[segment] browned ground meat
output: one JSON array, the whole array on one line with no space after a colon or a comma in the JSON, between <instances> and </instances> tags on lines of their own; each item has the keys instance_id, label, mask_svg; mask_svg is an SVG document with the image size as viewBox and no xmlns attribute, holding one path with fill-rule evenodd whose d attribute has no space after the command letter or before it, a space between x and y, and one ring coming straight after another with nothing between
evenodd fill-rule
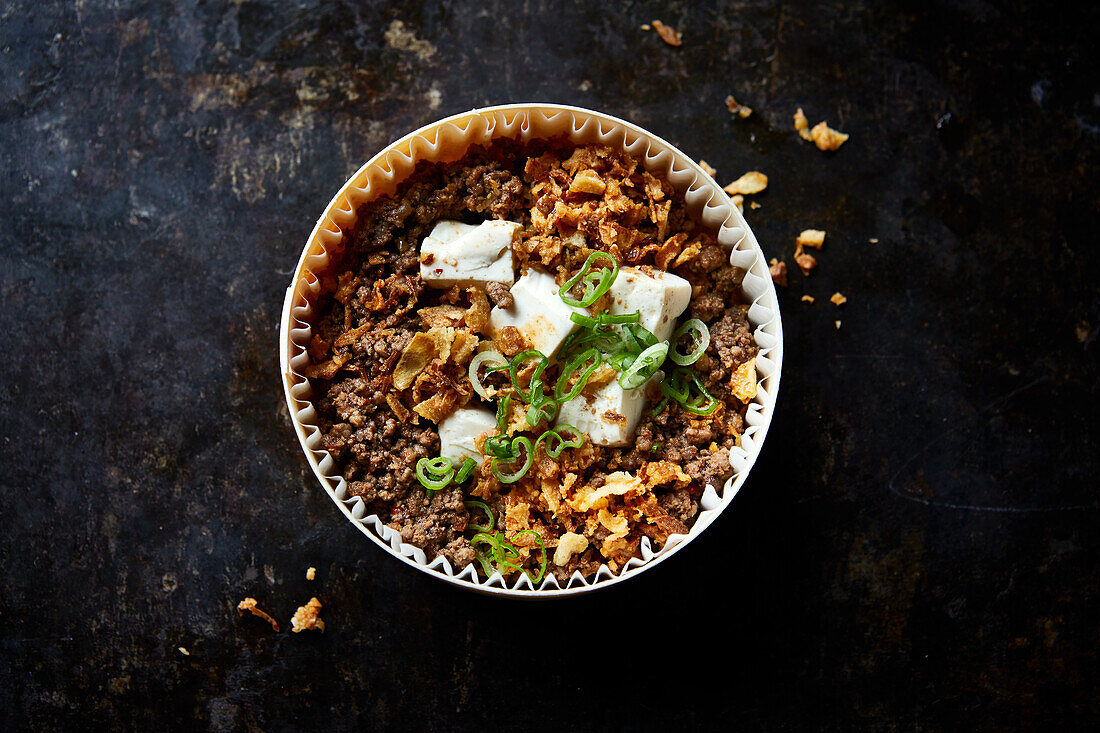
<instances>
[{"instance_id":1,"label":"browned ground meat","mask_svg":"<svg viewBox=\"0 0 1100 733\"><path fill-rule=\"evenodd\" d=\"M735 370L758 353L740 294L744 272L727 264L725 251L685 213L683 201L667 183L635 168L635 161L608 149L579 149L573 157L553 144L503 141L449 164L421 164L396 193L361 206L341 258L324 278L307 374L313 381L324 447L331 453L352 494L430 557L442 554L458 568L475 561L466 491L477 491L502 522L510 502L530 485L501 486L483 465L465 491L452 485L429 496L414 475L417 459L438 455L439 440L434 423L418 418L390 388L394 366L415 334L425 329L416 312L426 307L447 305L455 312L472 306L474 296L456 288L446 291L426 289L419 276L418 245L440 218L474 222L492 217L524 223L523 240L513 248L521 269L529 260L561 273L575 267L583 255L564 247L546 217L575 217L576 231L632 266L669 269L693 282L695 296L689 312L709 325L712 343L692 368L721 405L711 418L692 415L674 403L641 421L631 448L586 447L562 454L579 485L601 487L613 471L638 471L654 460L675 463L692 479L688 487L658 486L643 509L651 521L619 542L618 557L636 556L643 533L660 543L672 532L686 531L698 513L698 499L707 483L719 489L732 472L727 455L742 431L745 406L731 394L727 384ZM566 172L585 165L595 166L607 180L630 181L648 197L650 215L630 201L602 214L572 192ZM576 570L590 575L604 560L595 547L611 535L602 525L586 531L593 544L563 566L549 569L564 581ZM530 527L546 540L551 552L562 532L584 531L583 521L566 513L555 518L546 513L530 517ZM514 301L507 288L492 283L481 296L504 308ZM540 467L544 482L561 481L562 466ZM557 367L552 366L544 377L552 384ZM676 265L678 253L694 253Z\"/></svg>"},{"instance_id":2,"label":"browned ground meat","mask_svg":"<svg viewBox=\"0 0 1100 733\"><path fill-rule=\"evenodd\" d=\"M514 298L508 288L503 283L489 282L486 288L486 292L495 305L508 310L514 306Z\"/></svg>"}]
</instances>

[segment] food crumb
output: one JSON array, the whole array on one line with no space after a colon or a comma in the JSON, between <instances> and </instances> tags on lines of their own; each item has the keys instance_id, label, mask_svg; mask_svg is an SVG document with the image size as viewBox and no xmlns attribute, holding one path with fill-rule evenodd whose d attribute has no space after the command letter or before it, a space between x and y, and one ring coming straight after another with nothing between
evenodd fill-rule
<instances>
[{"instance_id":1,"label":"food crumb","mask_svg":"<svg viewBox=\"0 0 1100 733\"><path fill-rule=\"evenodd\" d=\"M797 132L803 140L812 141L821 151L835 151L845 142L849 139L849 135L829 127L826 121L820 122L811 129L802 108L798 108L794 116L794 125Z\"/></svg>"},{"instance_id":2,"label":"food crumb","mask_svg":"<svg viewBox=\"0 0 1100 733\"><path fill-rule=\"evenodd\" d=\"M794 122L795 128L801 138L807 141L812 141L812 136L809 131L808 121L804 114L802 109L799 107L794 115Z\"/></svg>"},{"instance_id":3,"label":"food crumb","mask_svg":"<svg viewBox=\"0 0 1100 733\"><path fill-rule=\"evenodd\" d=\"M801 245L796 247L794 257L795 261L804 276L808 276L812 270L816 267L817 263L816 259L812 256L803 252Z\"/></svg>"},{"instance_id":4,"label":"food crumb","mask_svg":"<svg viewBox=\"0 0 1100 733\"><path fill-rule=\"evenodd\" d=\"M1075 334L1079 343L1086 343L1091 332L1091 325L1086 321L1082 320L1075 325Z\"/></svg>"},{"instance_id":5,"label":"food crumb","mask_svg":"<svg viewBox=\"0 0 1100 733\"><path fill-rule=\"evenodd\" d=\"M648 24L642 24L640 28L644 31L648 31L652 30L652 27Z\"/></svg>"},{"instance_id":6,"label":"food crumb","mask_svg":"<svg viewBox=\"0 0 1100 733\"><path fill-rule=\"evenodd\" d=\"M842 293L836 292L830 297L830 301L835 305L839 307L842 304L846 303L847 299Z\"/></svg>"},{"instance_id":7,"label":"food crumb","mask_svg":"<svg viewBox=\"0 0 1100 733\"><path fill-rule=\"evenodd\" d=\"M879 239L873 237L868 240L870 244L875 244L879 243Z\"/></svg>"},{"instance_id":8,"label":"food crumb","mask_svg":"<svg viewBox=\"0 0 1100 733\"><path fill-rule=\"evenodd\" d=\"M838 331L841 327L841 323L843 323L839 320L835 321L835 327Z\"/></svg>"},{"instance_id":9,"label":"food crumb","mask_svg":"<svg viewBox=\"0 0 1100 733\"><path fill-rule=\"evenodd\" d=\"M807 246L820 250L823 244L825 236L825 232L821 230L808 229L800 233L796 239L796 247L794 255L794 259L799 268L804 276L808 276L810 272L817 264L816 258L804 252L804 247Z\"/></svg>"},{"instance_id":10,"label":"food crumb","mask_svg":"<svg viewBox=\"0 0 1100 733\"><path fill-rule=\"evenodd\" d=\"M743 119L749 117L753 111L750 107L738 103L732 95L728 95L725 101L725 105L730 113Z\"/></svg>"},{"instance_id":11,"label":"food crumb","mask_svg":"<svg viewBox=\"0 0 1100 733\"><path fill-rule=\"evenodd\" d=\"M798 245L805 247L809 247L821 250L826 236L826 232L822 230L808 229L803 231L798 235L797 240Z\"/></svg>"},{"instance_id":12,"label":"food crumb","mask_svg":"<svg viewBox=\"0 0 1100 733\"><path fill-rule=\"evenodd\" d=\"M717 173L717 169L708 164L705 160L699 160L698 163L699 167L703 169L710 177L715 177Z\"/></svg>"},{"instance_id":13,"label":"food crumb","mask_svg":"<svg viewBox=\"0 0 1100 733\"><path fill-rule=\"evenodd\" d=\"M184 647L180 646L179 648L178 646L178 651L185 656L190 656L190 652Z\"/></svg>"},{"instance_id":14,"label":"food crumb","mask_svg":"<svg viewBox=\"0 0 1100 733\"><path fill-rule=\"evenodd\" d=\"M811 304L815 301L815 297L808 295L802 295L801 297L801 301L804 302Z\"/></svg>"},{"instance_id":15,"label":"food crumb","mask_svg":"<svg viewBox=\"0 0 1100 733\"><path fill-rule=\"evenodd\" d=\"M751 171L746 173L736 180L725 186L723 190L730 195L739 194L756 194L766 189L768 182L767 175L757 171Z\"/></svg>"},{"instance_id":16,"label":"food crumb","mask_svg":"<svg viewBox=\"0 0 1100 733\"><path fill-rule=\"evenodd\" d=\"M324 622L319 618L319 614L322 607L318 599L314 596L306 605L298 608L291 619L292 629L293 633L299 633L304 630L316 630L323 633L325 628Z\"/></svg>"},{"instance_id":17,"label":"food crumb","mask_svg":"<svg viewBox=\"0 0 1100 733\"><path fill-rule=\"evenodd\" d=\"M774 258L769 261L769 269L772 280L777 286L784 287L788 287L787 270L785 262L778 261L778 259Z\"/></svg>"},{"instance_id":18,"label":"food crumb","mask_svg":"<svg viewBox=\"0 0 1100 733\"><path fill-rule=\"evenodd\" d=\"M275 632L279 632L279 626L276 620L271 616L257 607L257 602L255 598L247 597L238 604L238 611L242 613L249 612L255 616L263 619L269 622Z\"/></svg>"},{"instance_id":19,"label":"food crumb","mask_svg":"<svg viewBox=\"0 0 1100 733\"><path fill-rule=\"evenodd\" d=\"M744 208L744 196L740 194L734 194L731 198L732 203L736 206L739 211L743 212Z\"/></svg>"},{"instance_id":20,"label":"food crumb","mask_svg":"<svg viewBox=\"0 0 1100 733\"><path fill-rule=\"evenodd\" d=\"M316 569L312 566L307 569L306 574L306 579L310 581L314 580L316 576Z\"/></svg>"},{"instance_id":21,"label":"food crumb","mask_svg":"<svg viewBox=\"0 0 1100 733\"><path fill-rule=\"evenodd\" d=\"M750 208L754 210L762 208L762 205L755 201L751 201L753 202L750 202Z\"/></svg>"},{"instance_id":22,"label":"food crumb","mask_svg":"<svg viewBox=\"0 0 1100 733\"><path fill-rule=\"evenodd\" d=\"M811 135L814 142L818 149L824 151L836 151L849 139L849 135L838 131L829 127L824 120L813 127L811 131Z\"/></svg>"},{"instance_id":23,"label":"food crumb","mask_svg":"<svg viewBox=\"0 0 1100 733\"><path fill-rule=\"evenodd\" d=\"M653 20L651 24L653 29L657 32L663 41L669 45L674 46L680 46L682 42L681 34L671 27L664 24L659 20Z\"/></svg>"}]
</instances>

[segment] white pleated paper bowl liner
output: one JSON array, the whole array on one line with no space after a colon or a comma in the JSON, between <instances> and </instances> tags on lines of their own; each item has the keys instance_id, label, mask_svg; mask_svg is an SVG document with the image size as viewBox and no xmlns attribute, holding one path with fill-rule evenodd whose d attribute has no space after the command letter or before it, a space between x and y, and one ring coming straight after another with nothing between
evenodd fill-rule
<instances>
[{"instance_id":1,"label":"white pleated paper bowl liner","mask_svg":"<svg viewBox=\"0 0 1100 733\"><path fill-rule=\"evenodd\" d=\"M482 593L516 597L548 597L580 594L628 580L676 553L701 533L726 509L744 482L761 449L772 418L781 374L783 342L778 300L763 253L743 216L716 182L689 157L664 140L631 123L595 111L553 104L513 104L473 110L435 122L411 133L379 152L356 172L331 201L309 237L286 295L281 321L280 358L283 385L292 421L307 459L322 486L342 512L369 539L400 560L440 580ZM419 548L406 542L376 514L367 515L363 500L351 496L333 458L323 447L311 386L301 372L309 365L308 347L320 283L316 272L322 272L355 224L357 207L394 191L420 161L450 161L461 158L470 146L505 137L523 141L562 136L576 144L603 143L623 150L639 159L650 172L662 174L684 196L688 208L730 248L730 263L746 270L742 291L751 305L748 315L760 351L756 361L759 380L756 398L748 407L740 446L731 450L730 461L735 472L719 492L709 484L701 496L699 514L687 535L671 535L658 550L643 536L640 557L629 561L616 575L605 564L589 579L577 572L562 584L549 572L537 588L524 573L508 582L498 573L481 580L473 564L457 571L445 557L429 557Z\"/></svg>"}]
</instances>

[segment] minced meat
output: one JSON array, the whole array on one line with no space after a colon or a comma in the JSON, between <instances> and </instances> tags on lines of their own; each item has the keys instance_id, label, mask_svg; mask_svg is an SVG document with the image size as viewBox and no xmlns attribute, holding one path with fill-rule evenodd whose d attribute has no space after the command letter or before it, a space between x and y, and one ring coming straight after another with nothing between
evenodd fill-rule
<instances>
[{"instance_id":1,"label":"minced meat","mask_svg":"<svg viewBox=\"0 0 1100 733\"><path fill-rule=\"evenodd\" d=\"M573 148L560 142L519 143L507 140L471 150L462 160L443 164L421 163L395 194L362 205L341 254L323 278L307 373L313 383L323 442L355 497L431 558L442 554L458 569L475 561L471 525L477 525L466 502L474 496L488 504L526 556L526 567L538 567L538 547L514 531L523 528L538 534L550 554L565 531L588 537L587 548L548 570L564 581L576 570L589 575L605 562L615 569L637 554L643 534L661 544L671 532L686 532L697 515L701 492L708 483L720 490L732 471L727 455L743 431L746 406L729 391L733 372L758 354L740 290L744 272L731 266L713 235L687 214L683 199L668 182L643 170L629 155L604 147ZM415 334L426 331L419 310L447 305L430 313L478 333L475 321L484 319L485 299L508 308L514 299L506 287L491 284L484 292L427 289L419 276L418 247L439 219L452 219L475 223L489 218L521 222L525 228L512 253L520 271L533 262L560 274L575 270L591 250L571 245L575 231L589 247L611 252L622 264L670 270L692 282L694 293L689 313L709 325L710 347L691 368L721 406L710 416L697 416L671 402L655 416L648 410L629 449L586 445L565 451L557 462L541 454L527 479L503 487L483 464L465 489L452 484L430 495L414 476L417 460L438 455L439 441L434 422L418 415L435 394L443 412L475 399L461 364L434 362L408 391L393 387L393 369ZM679 467L678 479L665 478L634 511L643 517L624 537L612 532L618 517L571 512L560 500L566 483L598 489L621 472L644 473L648 467ZM583 191L569 186L577 171L585 171ZM505 354L522 350L522 344L496 345ZM608 191L594 206L591 192ZM544 377L552 384L556 365Z\"/></svg>"}]
</instances>

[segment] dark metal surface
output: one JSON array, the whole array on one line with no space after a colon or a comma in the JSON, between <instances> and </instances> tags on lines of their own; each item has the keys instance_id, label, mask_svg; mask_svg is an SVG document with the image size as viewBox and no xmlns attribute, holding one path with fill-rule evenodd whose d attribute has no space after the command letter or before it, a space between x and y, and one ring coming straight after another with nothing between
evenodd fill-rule
<instances>
[{"instance_id":1,"label":"dark metal surface","mask_svg":"<svg viewBox=\"0 0 1100 733\"><path fill-rule=\"evenodd\" d=\"M1095 8L1069 11L1054 3L620 3L605 3L109 2L40 0L0 8L0 319L0 450L5 521L0 537L0 728L245 730L726 728L932 730L1079 729L1098 722L1097 428L1100 120ZM276 324L289 274L315 219L344 179L378 148L422 123L475 106L531 99L580 104L632 120L718 167L723 182L758 168L771 182L748 216L767 254L791 262L795 234L811 226L829 231L818 269L780 293L788 342L778 415L760 461L729 512L689 549L638 579L587 599L526 605L456 591L386 557L344 520L312 479L290 428L277 377ZM278 633L233 609L250 595L288 627L292 610L315 595L324 603L325 635ZM797 139L790 118L797 106L853 136L835 155ZM657 17L681 30L684 45L674 49L639 27ZM756 110L748 120L731 119L722 102L728 93ZM827 298L839 289L849 301L838 309Z\"/></svg>"}]
</instances>

